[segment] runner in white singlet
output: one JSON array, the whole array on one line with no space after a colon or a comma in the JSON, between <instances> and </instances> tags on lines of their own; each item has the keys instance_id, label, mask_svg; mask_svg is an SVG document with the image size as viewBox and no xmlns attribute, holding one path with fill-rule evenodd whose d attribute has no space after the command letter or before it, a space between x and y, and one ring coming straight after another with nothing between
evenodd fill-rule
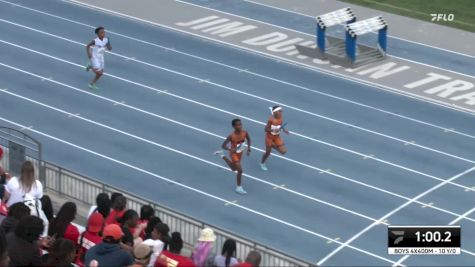
<instances>
[{"instance_id":1,"label":"runner in white singlet","mask_svg":"<svg viewBox=\"0 0 475 267\"><path fill-rule=\"evenodd\" d=\"M97 80L103 75L104 67L104 56L106 49L110 51L112 49L109 38L105 36L105 30L102 26L95 29L95 34L96 32L97 37L88 44L86 48L88 57L90 61L86 67L86 71L92 69L95 74L95 76L91 82L88 86L91 89L99 89L96 85Z\"/></svg>"}]
</instances>

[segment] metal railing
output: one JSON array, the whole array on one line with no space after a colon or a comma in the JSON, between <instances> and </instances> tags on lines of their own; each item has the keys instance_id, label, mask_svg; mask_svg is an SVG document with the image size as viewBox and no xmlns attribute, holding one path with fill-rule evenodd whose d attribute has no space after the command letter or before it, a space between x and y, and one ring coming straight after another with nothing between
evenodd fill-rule
<instances>
[{"instance_id":1,"label":"metal railing","mask_svg":"<svg viewBox=\"0 0 475 267\"><path fill-rule=\"evenodd\" d=\"M136 210L138 212L143 205L151 205L160 219L169 226L172 231L180 232L183 240L186 245L192 247L196 242L201 230L206 227L212 228L215 232L217 238L213 250L214 253L219 254L220 250L226 239L231 238L236 240L238 258L245 259L250 250L255 250L260 252L262 256L261 266L315 266L309 262L297 258L267 246L245 238L239 235L199 220L147 199L131 194L124 190L109 185L94 179L63 168L55 164L38 159L28 155L25 159L32 161L37 170L36 175L41 181L45 190L53 192L63 197L85 205L95 205L95 200L97 195L102 192L107 193L118 192L124 195L127 199L128 208ZM0 161L0 165L4 167L8 170L10 165L9 158L9 148L0 143L0 147L4 149L4 157Z\"/></svg>"},{"instance_id":2,"label":"metal railing","mask_svg":"<svg viewBox=\"0 0 475 267\"><path fill-rule=\"evenodd\" d=\"M118 192L122 193L127 199L128 207L137 211L144 205L151 205L156 212L156 216L160 217L163 222L169 225L170 229L181 233L184 242L189 246L193 246L197 240L201 229L208 227L212 228L215 232L217 238L213 249L215 253L219 254L224 241L229 238L236 240L237 248L237 258L245 259L250 250L255 250L260 252L262 256L261 266L314 266L310 262L304 261L267 246L242 237L237 234L233 233L176 211L150 200L133 195L125 191L103 183L97 180L65 169L54 164L42 161L41 165L44 175L43 182L44 188L87 205L94 205L97 194L103 192L107 193Z\"/></svg>"}]
</instances>

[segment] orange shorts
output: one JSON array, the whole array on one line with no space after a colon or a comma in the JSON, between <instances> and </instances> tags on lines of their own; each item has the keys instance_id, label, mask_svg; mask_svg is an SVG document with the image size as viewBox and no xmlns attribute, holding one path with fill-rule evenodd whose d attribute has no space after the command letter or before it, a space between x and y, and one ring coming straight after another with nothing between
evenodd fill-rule
<instances>
[{"instance_id":1,"label":"orange shorts","mask_svg":"<svg viewBox=\"0 0 475 267\"><path fill-rule=\"evenodd\" d=\"M230 156L231 160L233 163L236 162L240 162L242 157L243 152L241 153L234 153L230 152Z\"/></svg>"},{"instance_id":2,"label":"orange shorts","mask_svg":"<svg viewBox=\"0 0 475 267\"><path fill-rule=\"evenodd\" d=\"M281 135L276 135L266 134L265 143L267 148L268 147L279 147L284 145L284 143L280 136Z\"/></svg>"}]
</instances>

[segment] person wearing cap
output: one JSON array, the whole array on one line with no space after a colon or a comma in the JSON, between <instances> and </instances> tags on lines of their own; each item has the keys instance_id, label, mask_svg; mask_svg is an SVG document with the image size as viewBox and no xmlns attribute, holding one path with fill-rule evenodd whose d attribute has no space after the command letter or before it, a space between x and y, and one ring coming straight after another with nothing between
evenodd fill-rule
<instances>
[{"instance_id":1,"label":"person wearing cap","mask_svg":"<svg viewBox=\"0 0 475 267\"><path fill-rule=\"evenodd\" d=\"M87 251L84 262L86 266L90 266L91 261L95 260L98 262L98 266L129 266L134 263L134 259L130 253L122 249L120 244L123 234L121 227L115 224L110 224L105 227L103 231L103 242L93 247Z\"/></svg>"},{"instance_id":2,"label":"person wearing cap","mask_svg":"<svg viewBox=\"0 0 475 267\"><path fill-rule=\"evenodd\" d=\"M213 252L213 247L216 240L216 236L211 228L204 228L200 233L197 244L196 244L192 253L191 258L193 262L196 266L201 267L213 266L213 262L216 255Z\"/></svg>"},{"instance_id":3,"label":"person wearing cap","mask_svg":"<svg viewBox=\"0 0 475 267\"><path fill-rule=\"evenodd\" d=\"M169 251L163 251L157 259L155 263L154 267L167 267L171 266L178 267L195 267L195 265L191 259L183 256L180 254L183 247L183 241L179 232L174 232L171 236L169 244Z\"/></svg>"},{"instance_id":4,"label":"person wearing cap","mask_svg":"<svg viewBox=\"0 0 475 267\"><path fill-rule=\"evenodd\" d=\"M260 166L263 171L267 171L268 169L265 163L270 154L273 148L279 152L279 153L284 154L288 151L287 150L281 137L280 136L280 132L282 131L287 134L290 133L283 127L282 106L274 106L270 108L272 115L269 119L265 127L266 136L265 137L265 153L263 154Z\"/></svg>"},{"instance_id":5,"label":"person wearing cap","mask_svg":"<svg viewBox=\"0 0 475 267\"><path fill-rule=\"evenodd\" d=\"M135 245L134 252L135 262L134 266L141 267L139 266L145 267L149 265L151 260L151 258L153 251L151 247L145 244L142 243L136 246Z\"/></svg>"},{"instance_id":6,"label":"person wearing cap","mask_svg":"<svg viewBox=\"0 0 475 267\"><path fill-rule=\"evenodd\" d=\"M84 267L84 259L87 251L96 245L102 242L102 238L99 234L102 230L104 223L104 218L101 213L94 212L89 218L86 230L81 235L78 241L78 253L76 261L76 264L81 267Z\"/></svg>"}]
</instances>

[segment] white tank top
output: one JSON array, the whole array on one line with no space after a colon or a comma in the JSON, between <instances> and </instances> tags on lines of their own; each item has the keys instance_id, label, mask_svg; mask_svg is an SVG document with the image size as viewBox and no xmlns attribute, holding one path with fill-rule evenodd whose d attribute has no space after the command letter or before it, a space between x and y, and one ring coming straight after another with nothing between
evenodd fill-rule
<instances>
[{"instance_id":1,"label":"white tank top","mask_svg":"<svg viewBox=\"0 0 475 267\"><path fill-rule=\"evenodd\" d=\"M108 38L104 36L103 40L98 39L100 38L95 38L94 41L94 45L92 48L92 56L98 58L103 57L106 49L106 45L108 44Z\"/></svg>"}]
</instances>

